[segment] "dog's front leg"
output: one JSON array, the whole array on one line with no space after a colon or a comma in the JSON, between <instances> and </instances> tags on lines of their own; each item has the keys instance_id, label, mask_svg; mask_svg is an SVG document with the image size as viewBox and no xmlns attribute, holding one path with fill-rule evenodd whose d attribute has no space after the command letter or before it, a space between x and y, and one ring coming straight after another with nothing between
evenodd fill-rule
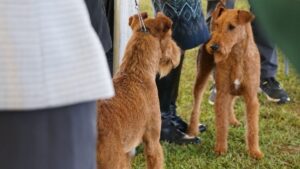
<instances>
[{"instance_id":1,"label":"dog's front leg","mask_svg":"<svg viewBox=\"0 0 300 169\"><path fill-rule=\"evenodd\" d=\"M215 106L216 120L215 125L216 123L216 139L215 152L219 155L225 154L227 150L227 144L228 130L229 120L228 120L231 107L231 103L233 99L233 96L228 93L221 90L220 89L219 91L217 87L218 93L217 91Z\"/></svg>"},{"instance_id":2,"label":"dog's front leg","mask_svg":"<svg viewBox=\"0 0 300 169\"><path fill-rule=\"evenodd\" d=\"M159 96L155 96L157 97L152 104L153 106L154 104L153 110L148 114L152 114L151 115L146 127L146 130L143 136L144 150L145 155L146 157L147 165L147 169L163 169L163 160L164 160L162 148L160 142L161 122L161 114L159 106L158 97Z\"/></svg>"},{"instance_id":3,"label":"dog's front leg","mask_svg":"<svg viewBox=\"0 0 300 169\"><path fill-rule=\"evenodd\" d=\"M144 152L146 157L147 165L147 169L163 169L163 153L161 145L159 141L160 134L156 131L147 131L147 132L144 137Z\"/></svg>"},{"instance_id":4,"label":"dog's front leg","mask_svg":"<svg viewBox=\"0 0 300 169\"><path fill-rule=\"evenodd\" d=\"M196 81L194 87L193 95L194 97L192 115L191 113L190 123L187 132L188 135L195 136L199 133L198 125L200 116L200 107L202 100L203 94L207 84L209 77L210 73L211 73L214 66L214 63L213 56L208 54L204 46L199 52L197 60L197 76Z\"/></svg>"},{"instance_id":5,"label":"dog's front leg","mask_svg":"<svg viewBox=\"0 0 300 169\"><path fill-rule=\"evenodd\" d=\"M249 153L253 158L260 159L263 157L263 153L260 151L259 144L259 102L257 96L257 94L255 90L253 90L253 92L249 92L244 96L245 98L247 110L246 114L247 124L247 130L246 139Z\"/></svg>"}]
</instances>

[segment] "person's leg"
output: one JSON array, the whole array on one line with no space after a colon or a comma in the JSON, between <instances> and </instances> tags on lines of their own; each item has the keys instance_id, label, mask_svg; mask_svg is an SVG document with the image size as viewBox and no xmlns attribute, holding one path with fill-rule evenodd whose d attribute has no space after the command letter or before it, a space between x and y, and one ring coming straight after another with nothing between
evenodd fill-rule
<instances>
[{"instance_id":1,"label":"person's leg","mask_svg":"<svg viewBox=\"0 0 300 169\"><path fill-rule=\"evenodd\" d=\"M106 52L107 61L109 66L109 69L112 77L113 74L113 48L112 48Z\"/></svg>"},{"instance_id":2,"label":"person's leg","mask_svg":"<svg viewBox=\"0 0 300 169\"><path fill-rule=\"evenodd\" d=\"M178 3L173 3L168 0L152 0L152 3L155 9L155 12L162 11L166 15L172 19L173 23L172 28L173 34L173 38L176 42L179 47L184 50L193 48L205 42L209 38L209 34L205 23L202 11L201 4L198 0L190 1L178 1ZM162 135L163 137L166 133L169 137L171 135L169 131L174 128L175 133L182 133L179 135L184 136L184 132L186 131L187 125L180 117L176 115L176 102L179 85L181 71L183 59L183 55L180 65L176 69L172 70L170 74L163 78L157 81L158 90L162 115ZM184 8L188 4L191 8Z\"/></svg>"},{"instance_id":3,"label":"person's leg","mask_svg":"<svg viewBox=\"0 0 300 169\"><path fill-rule=\"evenodd\" d=\"M259 50L260 55L261 59L261 77L264 78L275 77L276 75L277 70L278 66L277 58L277 54L275 45L271 42L269 40L263 32L259 26L258 23L257 19L255 19L252 23L252 27L255 41Z\"/></svg>"},{"instance_id":4,"label":"person's leg","mask_svg":"<svg viewBox=\"0 0 300 169\"><path fill-rule=\"evenodd\" d=\"M106 11L106 15L109 26L110 31L110 35L113 42L114 32L114 0L103 0L104 2L105 9Z\"/></svg>"},{"instance_id":5,"label":"person's leg","mask_svg":"<svg viewBox=\"0 0 300 169\"><path fill-rule=\"evenodd\" d=\"M29 111L0 111L0 160L1 158L0 167L2 169L71 169L96 169L96 138L97 134L96 125L96 102L88 102L79 104L57 108Z\"/></svg>"},{"instance_id":6,"label":"person's leg","mask_svg":"<svg viewBox=\"0 0 300 169\"><path fill-rule=\"evenodd\" d=\"M174 104L176 102L177 92L179 85L181 71L184 58L184 52L181 57L181 59L180 63L177 68L173 69L168 75L162 78L157 77L156 82L157 85L160 104L160 107L162 115L161 141L162 140L167 141L178 144L197 143L200 141L196 138L185 138L185 133L184 133L177 129L177 126L175 122L174 124L174 114L170 111L170 107L172 102L172 100Z\"/></svg>"},{"instance_id":7,"label":"person's leg","mask_svg":"<svg viewBox=\"0 0 300 169\"><path fill-rule=\"evenodd\" d=\"M106 11L106 15L109 26L110 34L112 42L113 45L114 33L114 0L103 0L104 2L105 9ZM113 73L113 48L112 48L106 52L107 59L109 66L109 68L112 75Z\"/></svg>"},{"instance_id":8,"label":"person's leg","mask_svg":"<svg viewBox=\"0 0 300 169\"><path fill-rule=\"evenodd\" d=\"M280 86L279 82L275 79L278 67L278 57L276 49L276 47L269 39L264 31L260 26L259 21L260 20L256 19L252 22L252 27L255 41L257 45L260 54L261 60L261 82L260 86L262 90L266 95L268 99L275 102L284 103L289 101L290 99L288 95L284 89L280 87ZM249 1L249 2L251 6L251 1Z\"/></svg>"},{"instance_id":9,"label":"person's leg","mask_svg":"<svg viewBox=\"0 0 300 169\"><path fill-rule=\"evenodd\" d=\"M178 94L179 85L181 73L184 57L184 51L183 54L181 56L180 64L174 69L166 76L160 79L158 77L156 80L158 91L159 91L160 107L163 112L169 111L169 107L171 104L175 104Z\"/></svg>"},{"instance_id":10,"label":"person's leg","mask_svg":"<svg viewBox=\"0 0 300 169\"><path fill-rule=\"evenodd\" d=\"M91 22L92 25L99 38L106 53L108 63L111 75L112 75L113 69L113 62L112 41L112 36L113 32L111 32L112 29L109 24L111 22L111 15L108 19L105 7L111 8L111 3L113 6L113 2L106 2L106 0L85 0L86 5L88 10ZM112 12L111 10L108 12Z\"/></svg>"}]
</instances>

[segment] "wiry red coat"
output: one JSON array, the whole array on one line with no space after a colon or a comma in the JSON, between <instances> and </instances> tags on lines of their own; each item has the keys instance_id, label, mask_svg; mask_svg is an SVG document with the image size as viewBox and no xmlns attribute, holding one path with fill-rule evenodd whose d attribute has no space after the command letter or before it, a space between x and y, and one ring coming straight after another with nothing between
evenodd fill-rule
<instances>
[{"instance_id":1,"label":"wiry red coat","mask_svg":"<svg viewBox=\"0 0 300 169\"><path fill-rule=\"evenodd\" d=\"M263 153L260 151L259 144L258 127L259 115L259 104L257 94L259 88L260 74L260 59L257 47L253 39L253 35L250 22L255 18L249 11L231 9L233 10L225 9L220 3L212 15L212 36L208 43L202 48L202 52L199 56L197 80L194 89L194 102L192 114L188 131L189 134L194 135L198 134L198 122L200 114L199 108L204 90L208 80L209 75L215 64L215 76L217 93L215 102L216 124L216 141L215 150L217 154L224 154L227 150L228 124L237 125L241 124L236 118L233 109L234 101L236 96L243 96L246 104L246 109L247 131L246 136L247 148L251 156L258 159L263 157Z\"/></svg>"},{"instance_id":2,"label":"wiry red coat","mask_svg":"<svg viewBox=\"0 0 300 169\"><path fill-rule=\"evenodd\" d=\"M172 23L170 19L160 13L153 19L148 18L144 12L143 16L148 32L144 32L140 31L138 16L134 16L129 19L129 24L133 30L133 34L127 45L124 58L120 67L113 80L116 95L112 99L104 100L99 100L98 105L98 169L123 169L130 168L130 152L141 143L144 143L145 154L147 159L147 165L149 169L159 169L163 168L163 154L159 140L160 136L161 121L158 94L155 79L158 72L161 76L166 75L171 69L176 67L179 63L180 57L180 51L178 47L171 37L171 29Z\"/></svg>"}]
</instances>

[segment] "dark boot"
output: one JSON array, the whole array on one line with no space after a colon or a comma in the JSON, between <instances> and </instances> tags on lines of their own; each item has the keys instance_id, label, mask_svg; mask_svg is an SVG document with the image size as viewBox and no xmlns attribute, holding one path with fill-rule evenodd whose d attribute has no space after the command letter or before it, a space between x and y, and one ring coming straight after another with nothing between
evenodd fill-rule
<instances>
[{"instance_id":1,"label":"dark boot","mask_svg":"<svg viewBox=\"0 0 300 169\"><path fill-rule=\"evenodd\" d=\"M176 128L185 133L186 133L188 125L185 121L183 121L181 117L177 115L176 106L177 105L171 104L170 107L170 114L171 122ZM203 132L206 131L207 128L206 125L202 124L199 124L199 132Z\"/></svg>"},{"instance_id":2,"label":"dark boot","mask_svg":"<svg viewBox=\"0 0 300 169\"><path fill-rule=\"evenodd\" d=\"M176 107L171 107L169 106L172 105L176 105L171 103L176 101L178 94L179 85L180 77L183 61L184 56L182 53L181 60L179 66L171 71L170 74L165 77L161 78L163 79L157 78L156 81L157 85L160 104L160 108L162 113L161 117L162 117L161 140L166 141L177 144L189 144L191 143L196 144L200 143L200 139L196 137L190 137L184 133L186 131L187 125L183 120L180 120L186 124L182 127L179 125L177 116L176 115ZM170 108L173 110L171 112ZM179 127L180 129L176 128ZM203 131L203 129L200 130Z\"/></svg>"},{"instance_id":3,"label":"dark boot","mask_svg":"<svg viewBox=\"0 0 300 169\"><path fill-rule=\"evenodd\" d=\"M201 140L197 137L191 137L177 129L173 124L171 118L172 120L172 115L168 112L162 112L162 122L161 135L160 139L161 141L165 141L171 143L182 145L183 144L200 144Z\"/></svg>"}]
</instances>

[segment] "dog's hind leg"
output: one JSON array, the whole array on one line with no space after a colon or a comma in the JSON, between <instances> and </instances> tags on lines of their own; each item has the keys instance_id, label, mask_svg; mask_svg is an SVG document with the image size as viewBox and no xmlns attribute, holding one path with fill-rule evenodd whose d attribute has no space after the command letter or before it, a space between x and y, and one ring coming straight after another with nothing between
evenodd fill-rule
<instances>
[{"instance_id":1,"label":"dog's hind leg","mask_svg":"<svg viewBox=\"0 0 300 169\"><path fill-rule=\"evenodd\" d=\"M237 119L234 112L234 106L236 98L237 97L234 97L231 102L231 106L229 114L229 124L233 126L239 126L240 124L240 123Z\"/></svg>"},{"instance_id":2,"label":"dog's hind leg","mask_svg":"<svg viewBox=\"0 0 300 169\"><path fill-rule=\"evenodd\" d=\"M247 110L246 114L247 126L246 140L247 144L248 147L247 147L250 154L253 158L260 159L263 157L263 153L260 151L259 144L259 102L257 96L257 94L255 90L252 91L254 92L247 92L244 97L245 99Z\"/></svg>"},{"instance_id":3,"label":"dog's hind leg","mask_svg":"<svg viewBox=\"0 0 300 169\"><path fill-rule=\"evenodd\" d=\"M102 155L107 157L98 159L98 169L129 169L131 168L130 159L129 155L124 153L113 153L110 152L106 153L102 153L104 154Z\"/></svg>"},{"instance_id":4,"label":"dog's hind leg","mask_svg":"<svg viewBox=\"0 0 300 169\"><path fill-rule=\"evenodd\" d=\"M194 87L193 96L194 96L192 113L190 119L190 123L188 128L187 133L192 136L196 136L199 132L198 125L199 125L200 111L200 107L204 91L206 87L209 77L210 73L211 73L214 66L214 61L213 56L208 54L206 50L205 46L204 44L200 52L200 49L199 52L197 60L197 74L196 81Z\"/></svg>"},{"instance_id":5,"label":"dog's hind leg","mask_svg":"<svg viewBox=\"0 0 300 169\"><path fill-rule=\"evenodd\" d=\"M159 141L152 142L150 141L145 143L145 153L147 160L147 168L150 169L163 169L163 153L162 148L159 142Z\"/></svg>"},{"instance_id":6,"label":"dog's hind leg","mask_svg":"<svg viewBox=\"0 0 300 169\"><path fill-rule=\"evenodd\" d=\"M133 156L132 155L130 151L129 153L123 154L122 157L123 161L122 159L121 168L124 169L131 169L131 160Z\"/></svg>"},{"instance_id":7,"label":"dog's hind leg","mask_svg":"<svg viewBox=\"0 0 300 169\"><path fill-rule=\"evenodd\" d=\"M144 152L146 157L147 165L147 169L163 169L163 153L161 145L159 141L160 135L160 130L154 130L156 129L151 130L146 131L144 137L143 136L144 148Z\"/></svg>"},{"instance_id":8,"label":"dog's hind leg","mask_svg":"<svg viewBox=\"0 0 300 169\"><path fill-rule=\"evenodd\" d=\"M227 150L228 125L229 119L228 121L230 111L231 109L231 103L233 99L233 96L227 92L225 91L221 91L217 89L218 90L216 98L215 106L216 120L215 125L216 123L216 139L215 152L219 155L225 154Z\"/></svg>"},{"instance_id":9,"label":"dog's hind leg","mask_svg":"<svg viewBox=\"0 0 300 169\"><path fill-rule=\"evenodd\" d=\"M122 152L122 148L121 147L110 144L103 144L99 143L98 146L97 154L98 156L97 161L98 165L98 169L129 169L130 164L129 159L126 153Z\"/></svg>"}]
</instances>

